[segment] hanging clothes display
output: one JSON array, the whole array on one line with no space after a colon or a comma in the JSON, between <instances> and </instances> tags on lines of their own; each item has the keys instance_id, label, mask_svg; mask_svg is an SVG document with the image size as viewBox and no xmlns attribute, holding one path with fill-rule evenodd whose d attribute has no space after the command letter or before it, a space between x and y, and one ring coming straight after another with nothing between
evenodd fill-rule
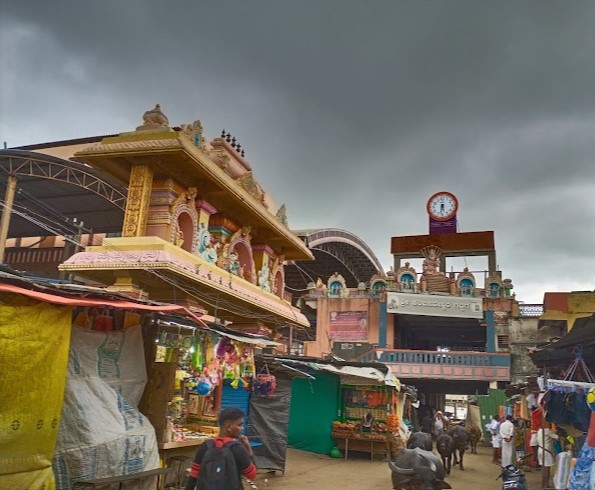
<instances>
[{"instance_id":1,"label":"hanging clothes display","mask_svg":"<svg viewBox=\"0 0 595 490\"><path fill-rule=\"evenodd\" d=\"M592 490L595 486L595 466L592 461L595 461L595 379L584 362L581 351L579 346L577 350L576 358L567 375L565 382L557 383L560 386L571 385L571 380L577 368L582 369L586 378L591 383L574 383L574 387L584 389L588 389L585 402L590 412L590 420L588 426L588 434L587 439L580 451L570 475L569 485L568 486L569 490Z\"/></svg>"}]
</instances>

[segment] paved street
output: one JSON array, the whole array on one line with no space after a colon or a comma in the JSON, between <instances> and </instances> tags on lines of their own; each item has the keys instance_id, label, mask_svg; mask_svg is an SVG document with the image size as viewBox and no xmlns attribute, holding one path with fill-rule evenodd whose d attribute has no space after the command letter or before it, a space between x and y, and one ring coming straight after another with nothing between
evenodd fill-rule
<instances>
[{"instance_id":1,"label":"paved street","mask_svg":"<svg viewBox=\"0 0 595 490\"><path fill-rule=\"evenodd\" d=\"M289 448L285 475L275 474L259 474L257 481L259 490L274 490L278 489L289 490L321 490L337 488L344 490L391 490L390 471L386 462L378 460L372 461L364 459L350 459L346 461L296 450ZM501 480L495 480L499 473L499 467L491 463L491 448L478 447L478 455L465 454L465 472L455 468L447 480L454 489L477 490L501 490ZM538 470L527 474L529 488L535 490L541 488L541 475Z\"/></svg>"}]
</instances>

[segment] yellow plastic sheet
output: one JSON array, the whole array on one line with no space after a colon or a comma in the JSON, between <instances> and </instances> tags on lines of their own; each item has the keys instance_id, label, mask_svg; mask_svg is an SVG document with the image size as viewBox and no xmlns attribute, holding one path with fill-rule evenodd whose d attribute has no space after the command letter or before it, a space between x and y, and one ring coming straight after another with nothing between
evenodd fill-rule
<instances>
[{"instance_id":1,"label":"yellow plastic sheet","mask_svg":"<svg viewBox=\"0 0 595 490\"><path fill-rule=\"evenodd\" d=\"M52 305L13 295L0 294L0 488L9 488L13 490L53 490L55 486L52 464L60 421L64 395L70 339L72 308Z\"/></svg>"}]
</instances>

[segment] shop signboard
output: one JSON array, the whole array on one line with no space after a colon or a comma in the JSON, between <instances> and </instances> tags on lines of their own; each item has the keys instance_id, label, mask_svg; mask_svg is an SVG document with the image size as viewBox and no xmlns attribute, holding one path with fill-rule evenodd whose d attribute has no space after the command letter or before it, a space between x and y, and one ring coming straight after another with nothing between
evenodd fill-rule
<instances>
[{"instance_id":1,"label":"shop signboard","mask_svg":"<svg viewBox=\"0 0 595 490\"><path fill-rule=\"evenodd\" d=\"M330 311L329 316L330 336L332 340L339 341L365 341L368 337L368 316L367 311Z\"/></svg>"},{"instance_id":2,"label":"shop signboard","mask_svg":"<svg viewBox=\"0 0 595 490\"><path fill-rule=\"evenodd\" d=\"M446 317L472 318L483 319L483 311L482 298L420 294L399 293L387 292L387 313L391 313L411 315Z\"/></svg>"}]
</instances>

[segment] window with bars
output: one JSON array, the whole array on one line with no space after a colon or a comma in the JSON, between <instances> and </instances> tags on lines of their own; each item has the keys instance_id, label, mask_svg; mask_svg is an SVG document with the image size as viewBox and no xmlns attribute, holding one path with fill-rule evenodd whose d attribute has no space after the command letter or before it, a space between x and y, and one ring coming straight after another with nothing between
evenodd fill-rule
<instances>
[{"instance_id":1,"label":"window with bars","mask_svg":"<svg viewBox=\"0 0 595 490\"><path fill-rule=\"evenodd\" d=\"M507 335L498 335L497 338L497 348L500 349L505 349L509 348L509 336Z\"/></svg>"}]
</instances>

